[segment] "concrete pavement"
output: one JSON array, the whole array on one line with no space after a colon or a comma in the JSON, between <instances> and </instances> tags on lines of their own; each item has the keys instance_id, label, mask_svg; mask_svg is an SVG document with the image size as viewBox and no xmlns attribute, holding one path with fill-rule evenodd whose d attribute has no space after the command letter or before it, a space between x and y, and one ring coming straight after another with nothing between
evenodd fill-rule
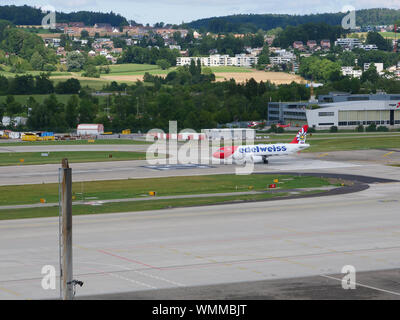
<instances>
[{"instance_id":1,"label":"concrete pavement","mask_svg":"<svg viewBox=\"0 0 400 320\"><path fill-rule=\"evenodd\" d=\"M352 265L359 271L395 269L400 267L400 221L398 217L400 183L373 184L365 191L344 195L325 197L186 208L158 211L74 217L74 278L85 282L84 287L76 289L78 296L93 295L171 288L181 288L204 285L304 277L339 273L344 265ZM41 288L41 267L49 264L58 267L58 218L53 218L0 221L0 299L58 298L58 291L46 291ZM400 288L391 286L390 290L400 292Z\"/></svg>"}]
</instances>

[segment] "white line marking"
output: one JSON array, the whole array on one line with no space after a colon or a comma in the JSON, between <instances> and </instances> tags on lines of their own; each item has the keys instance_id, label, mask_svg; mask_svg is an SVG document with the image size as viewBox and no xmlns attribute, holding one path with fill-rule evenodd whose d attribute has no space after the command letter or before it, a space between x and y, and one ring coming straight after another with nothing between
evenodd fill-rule
<instances>
[{"instance_id":1,"label":"white line marking","mask_svg":"<svg viewBox=\"0 0 400 320\"><path fill-rule=\"evenodd\" d=\"M400 293L387 290L382 289L375 287L370 286L361 284L362 283L355 282L356 286L359 286L375 290L388 293L395 295L396 295L400 296ZM341 283L342 279L329 276L325 275L321 275L319 276L323 277L340 281Z\"/></svg>"}]
</instances>

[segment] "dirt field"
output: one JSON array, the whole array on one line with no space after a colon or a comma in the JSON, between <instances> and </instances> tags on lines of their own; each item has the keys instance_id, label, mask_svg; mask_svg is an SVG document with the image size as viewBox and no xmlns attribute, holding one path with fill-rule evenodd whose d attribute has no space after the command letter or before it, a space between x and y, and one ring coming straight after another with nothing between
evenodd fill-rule
<instances>
[{"instance_id":1,"label":"dirt field","mask_svg":"<svg viewBox=\"0 0 400 320\"><path fill-rule=\"evenodd\" d=\"M216 81L220 82L228 80L232 78L237 82L241 83L253 78L258 82L262 81L264 82L269 81L277 85L282 84L288 84L294 81L298 83L305 83L305 81L302 77L282 72L267 72L254 70L250 72L215 72ZM138 80L143 81L143 75L103 75L99 78L88 78L82 77L77 74L72 73L72 76L55 76L50 78L55 79L67 79L72 77L76 78L80 80L115 81L120 82L135 82ZM162 77L166 76L165 72L164 74L154 74Z\"/></svg>"},{"instance_id":2,"label":"dirt field","mask_svg":"<svg viewBox=\"0 0 400 320\"><path fill-rule=\"evenodd\" d=\"M228 80L232 78L237 82L245 82L251 78L254 78L258 82L262 81L264 82L269 81L276 84L288 84L294 81L298 83L305 82L303 78L297 75L294 75L282 72L272 72L258 71L254 70L254 71L246 73L216 73L216 81L223 81Z\"/></svg>"},{"instance_id":3,"label":"dirt field","mask_svg":"<svg viewBox=\"0 0 400 320\"><path fill-rule=\"evenodd\" d=\"M215 73L216 77L216 81L223 81L228 80L232 78L237 82L245 82L251 78L253 78L258 82L262 81L264 82L269 81L276 84L286 84L290 83L294 81L298 83L304 82L303 78L299 76L281 72L271 72L257 71L255 70L250 72L224 73L226 72ZM143 80L143 75L121 75L119 76L102 76L101 79L113 81L132 81ZM159 76L165 77L165 74L159 74Z\"/></svg>"}]
</instances>

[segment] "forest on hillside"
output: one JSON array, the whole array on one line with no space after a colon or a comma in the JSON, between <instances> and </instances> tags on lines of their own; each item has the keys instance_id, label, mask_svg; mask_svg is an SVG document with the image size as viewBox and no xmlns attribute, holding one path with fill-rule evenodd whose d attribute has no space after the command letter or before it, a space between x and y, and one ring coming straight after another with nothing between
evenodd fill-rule
<instances>
[{"instance_id":1,"label":"forest on hillside","mask_svg":"<svg viewBox=\"0 0 400 320\"><path fill-rule=\"evenodd\" d=\"M327 13L304 15L272 14L243 14L201 19L183 25L187 27L216 33L221 32L240 32L238 33L254 32L260 29L265 30L269 30L277 28L284 28L287 26L296 26L308 23L319 23L323 22L330 25L340 25L341 21L345 14L340 12L338 13ZM400 19L400 10L390 9L364 9L356 11L356 25L361 27L369 25L384 25L393 24Z\"/></svg>"},{"instance_id":2,"label":"forest on hillside","mask_svg":"<svg viewBox=\"0 0 400 320\"><path fill-rule=\"evenodd\" d=\"M126 19L120 15L112 12L108 13L83 11L79 11L77 12L66 13L60 12L56 12L56 17L57 23L82 22L86 25L90 26L96 23L108 23L114 26L129 25ZM16 25L40 25L44 16L44 15L40 9L35 8L25 5L23 6L8 5L4 6L0 6L0 19L7 20Z\"/></svg>"}]
</instances>

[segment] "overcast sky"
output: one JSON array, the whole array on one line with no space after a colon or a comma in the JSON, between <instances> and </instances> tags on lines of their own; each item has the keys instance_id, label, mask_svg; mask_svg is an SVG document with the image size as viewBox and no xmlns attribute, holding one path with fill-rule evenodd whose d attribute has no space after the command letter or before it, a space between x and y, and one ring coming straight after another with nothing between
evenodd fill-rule
<instances>
[{"instance_id":1,"label":"overcast sky","mask_svg":"<svg viewBox=\"0 0 400 320\"><path fill-rule=\"evenodd\" d=\"M383 7L387 8L400 9L400 0L283 0L253 0L249 1L237 0L122 0L10 0L2 0L0 4L6 4L40 6L51 5L58 11L70 12L83 10L109 12L119 13L128 19L132 19L142 24L160 22L179 24L182 22L189 22L195 19L234 14L246 14L251 13L255 14L272 13L302 14L332 12L340 12L344 6L351 5L357 9L372 8L379 8Z\"/></svg>"}]
</instances>

